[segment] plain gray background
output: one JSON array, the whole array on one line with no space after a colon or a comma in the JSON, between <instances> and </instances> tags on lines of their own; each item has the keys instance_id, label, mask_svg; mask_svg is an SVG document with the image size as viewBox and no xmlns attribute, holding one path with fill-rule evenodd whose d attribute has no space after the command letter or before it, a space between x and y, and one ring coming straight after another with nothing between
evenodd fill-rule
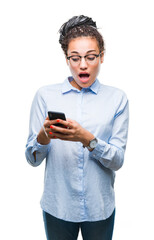
<instances>
[{"instance_id":1,"label":"plain gray background","mask_svg":"<svg viewBox=\"0 0 154 240\"><path fill-rule=\"evenodd\" d=\"M45 236L41 209L39 203L43 191L44 163L36 168L31 167L26 161L24 152L28 134L29 116L31 104L35 93L39 87L63 81L70 74L63 53L58 42L60 26L72 16L82 14L92 17L97 23L106 43L106 50L104 62L98 79L105 84L115 86L124 90L129 98L130 106L130 117L129 134L124 166L116 174L115 190L116 194L116 220L113 240L154 239L153 226L154 203L153 184L153 170L154 166L153 147L154 124L153 105L154 101L153 86L154 75L153 70L154 43L153 26L154 19L152 1L132 0L127 1L119 0L84 1L80 0L76 1L68 0L64 1L34 0L5 0L0 2L0 78L1 82L0 95L0 109L1 113L0 122L1 149L0 188L0 218L1 224L0 239L6 240L10 239L23 240L44 240Z\"/></svg>"}]
</instances>

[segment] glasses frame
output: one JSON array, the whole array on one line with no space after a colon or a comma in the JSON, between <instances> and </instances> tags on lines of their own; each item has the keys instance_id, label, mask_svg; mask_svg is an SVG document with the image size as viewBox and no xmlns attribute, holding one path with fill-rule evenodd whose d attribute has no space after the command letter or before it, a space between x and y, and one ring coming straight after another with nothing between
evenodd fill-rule
<instances>
[{"instance_id":1,"label":"glasses frame","mask_svg":"<svg viewBox=\"0 0 154 240\"><path fill-rule=\"evenodd\" d=\"M79 64L80 63L82 58L84 58L87 63L87 58L86 60L87 56L92 55L93 55L97 58L101 55L101 51L99 54L91 54L93 53L89 54L91 53L85 55L85 56L76 55L72 55L67 57L67 60L69 60L73 57L79 57L80 59L80 61L78 62L73 62Z\"/></svg>"}]
</instances>

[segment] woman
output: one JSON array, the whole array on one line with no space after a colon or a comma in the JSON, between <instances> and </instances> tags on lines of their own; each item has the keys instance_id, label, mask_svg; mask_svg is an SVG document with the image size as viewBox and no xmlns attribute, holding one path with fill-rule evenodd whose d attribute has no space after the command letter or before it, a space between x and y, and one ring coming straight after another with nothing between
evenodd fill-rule
<instances>
[{"instance_id":1,"label":"woman","mask_svg":"<svg viewBox=\"0 0 154 240\"><path fill-rule=\"evenodd\" d=\"M30 131L26 148L26 158L31 165L38 166L46 157L46 164L44 186L44 190L41 202L47 239L60 240L72 240L77 239L78 233L80 228L84 240L108 240L112 239L115 210L114 183L115 173L123 164L127 138L128 124L128 101L124 92L116 88L101 84L97 78L102 63L104 58L104 41L97 29L96 24L91 18L82 15L73 17L61 27L59 41L66 57L66 61L68 65L72 75L65 80L62 84L56 84L40 88L36 94L32 104L30 120ZM48 115L48 111L53 111L64 112L67 118L66 121L61 119L49 120ZM63 127L56 126L55 123L61 123Z\"/></svg>"}]
</instances>

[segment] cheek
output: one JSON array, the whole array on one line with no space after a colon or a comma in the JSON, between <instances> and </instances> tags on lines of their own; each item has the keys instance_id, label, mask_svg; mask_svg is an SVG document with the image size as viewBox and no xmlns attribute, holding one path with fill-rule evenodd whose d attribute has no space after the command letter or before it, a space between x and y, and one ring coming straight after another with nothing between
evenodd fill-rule
<instances>
[{"instance_id":1,"label":"cheek","mask_svg":"<svg viewBox=\"0 0 154 240\"><path fill-rule=\"evenodd\" d=\"M77 75L77 69L75 68L69 67L70 70L73 75Z\"/></svg>"},{"instance_id":2,"label":"cheek","mask_svg":"<svg viewBox=\"0 0 154 240\"><path fill-rule=\"evenodd\" d=\"M100 68L100 64L95 66L94 66L92 70L92 72L95 76L96 75L99 73Z\"/></svg>"}]
</instances>

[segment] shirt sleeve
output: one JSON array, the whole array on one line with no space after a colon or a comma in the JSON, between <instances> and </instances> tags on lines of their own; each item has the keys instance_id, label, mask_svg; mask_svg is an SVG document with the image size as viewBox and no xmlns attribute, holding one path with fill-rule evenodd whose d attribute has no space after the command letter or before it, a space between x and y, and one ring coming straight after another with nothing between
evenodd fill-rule
<instances>
[{"instance_id":1,"label":"shirt sleeve","mask_svg":"<svg viewBox=\"0 0 154 240\"><path fill-rule=\"evenodd\" d=\"M29 130L29 134L26 146L26 150L25 152L26 158L29 164L30 164L33 166L37 166L41 164L41 163L46 157L50 149L51 143L50 143L46 145L42 145L37 142L37 136L40 130L43 125L44 121L46 118L46 105L44 99L42 95L42 91L40 88L36 94L33 101L30 114ZM35 160L33 153L36 152L36 158Z\"/></svg>"},{"instance_id":2,"label":"shirt sleeve","mask_svg":"<svg viewBox=\"0 0 154 240\"><path fill-rule=\"evenodd\" d=\"M129 106L128 101L126 95L124 95L121 101L114 117L113 125L112 130L112 134L108 141L108 142L103 141L103 139L98 138L98 143L95 149L91 152L90 153L90 157L94 158L97 160L105 167L115 171L121 168L123 164L124 160L124 155L126 147L128 133L129 113Z\"/></svg>"}]
</instances>

